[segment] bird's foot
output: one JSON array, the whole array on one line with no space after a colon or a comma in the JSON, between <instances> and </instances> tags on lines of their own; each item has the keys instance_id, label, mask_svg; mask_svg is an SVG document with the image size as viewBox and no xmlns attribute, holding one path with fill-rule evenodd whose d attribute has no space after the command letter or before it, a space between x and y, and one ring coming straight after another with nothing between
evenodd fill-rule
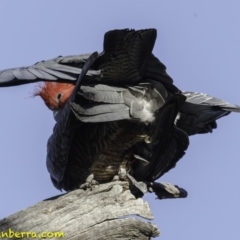
<instances>
[{"instance_id":1,"label":"bird's foot","mask_svg":"<svg viewBox=\"0 0 240 240\"><path fill-rule=\"evenodd\" d=\"M120 179L118 175L115 175L112 180L113 181L120 181Z\"/></svg>"},{"instance_id":2,"label":"bird's foot","mask_svg":"<svg viewBox=\"0 0 240 240\"><path fill-rule=\"evenodd\" d=\"M98 186L100 184L94 179L94 175L92 174L88 176L86 180L86 183L80 185L80 189L84 189L84 190L88 189L92 189Z\"/></svg>"},{"instance_id":3,"label":"bird's foot","mask_svg":"<svg viewBox=\"0 0 240 240\"><path fill-rule=\"evenodd\" d=\"M119 167L118 175L116 175L114 176L112 181L128 181L131 187L133 193L134 191L134 195L143 197L142 196L147 192L147 187L146 183L142 182L139 182L127 172L126 167L127 166L123 165ZM140 190L140 195L139 193ZM136 195L135 193L136 191Z\"/></svg>"},{"instance_id":4,"label":"bird's foot","mask_svg":"<svg viewBox=\"0 0 240 240\"><path fill-rule=\"evenodd\" d=\"M143 193L140 195L145 195L143 194L147 193L148 189L147 188L147 184L143 182L139 181L138 181L133 177L129 174L127 174L127 177L132 186L133 186L139 190L141 191L139 192Z\"/></svg>"},{"instance_id":5,"label":"bird's foot","mask_svg":"<svg viewBox=\"0 0 240 240\"><path fill-rule=\"evenodd\" d=\"M119 174L114 176L112 181L126 181L127 179L127 172L125 168L121 167L120 166L118 173Z\"/></svg>"},{"instance_id":6,"label":"bird's foot","mask_svg":"<svg viewBox=\"0 0 240 240\"><path fill-rule=\"evenodd\" d=\"M125 168L121 167L120 167L118 172L119 180L123 181L127 180L127 172Z\"/></svg>"}]
</instances>

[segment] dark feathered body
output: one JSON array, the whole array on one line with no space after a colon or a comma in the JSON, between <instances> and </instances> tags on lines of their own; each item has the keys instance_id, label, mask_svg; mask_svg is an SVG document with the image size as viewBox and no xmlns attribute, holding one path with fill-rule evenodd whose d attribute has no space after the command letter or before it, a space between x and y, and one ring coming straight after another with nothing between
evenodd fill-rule
<instances>
[{"instance_id":1,"label":"dark feathered body","mask_svg":"<svg viewBox=\"0 0 240 240\"><path fill-rule=\"evenodd\" d=\"M85 183L88 176L92 173L94 174L94 179L101 183L111 181L115 175L117 175L121 164L126 160L126 164L131 164L134 159L131 151L128 151L135 143L144 141L144 136L135 122L124 121L120 121L103 123L85 123L83 124L76 120L73 126L74 130L72 141L69 149L68 162L65 170L63 179L59 183L55 182L55 186L59 189L72 190L78 188L81 184ZM57 141L61 143L61 140ZM129 165L126 168L129 169Z\"/></svg>"},{"instance_id":2,"label":"dark feathered body","mask_svg":"<svg viewBox=\"0 0 240 240\"><path fill-rule=\"evenodd\" d=\"M87 177L93 173L95 179L99 182L111 181L122 166L138 181L150 182L154 181L171 169L184 154L188 146L188 136L200 133L209 133L216 127L216 119L227 115L232 111L240 112L240 107L207 95L195 92L182 92L173 84L173 80L166 72L166 67L151 53L156 39L156 29L138 30L114 30L105 34L104 43L104 51L97 59L93 65L88 65L86 76L83 80L80 87L75 88L74 99L70 99L62 109L55 115L57 122L52 135L48 142L47 167L54 185L59 189L72 190L77 188L86 181ZM83 74L89 54L59 57L46 61L39 62L32 66L28 67L0 71L0 86L10 86L43 80L44 81L74 82L79 74ZM153 185L159 198L162 191L160 185Z\"/></svg>"},{"instance_id":3,"label":"dark feathered body","mask_svg":"<svg viewBox=\"0 0 240 240\"><path fill-rule=\"evenodd\" d=\"M100 183L110 181L117 175L121 166L131 173L137 180L153 181L170 169L175 163L184 153L188 145L188 136L183 132L184 137L176 145L174 141L181 131L174 127L174 121L178 112L185 100L185 96L179 95L172 97L165 103L164 99L159 108L154 114L155 120L147 123L131 116L129 112L132 112L133 116L141 116L145 117L148 112L142 115L140 109L134 113L134 104L126 105L131 95L133 104L134 101L146 101L143 98L139 100L139 92L132 91L132 95L122 93L119 95L128 96L119 100L128 109L128 113L127 120L124 114L119 113L117 121L110 121L117 118L114 112L114 107L118 103L108 104L113 106L112 112L108 113L106 121L106 113L102 110L102 105L107 105L106 101L113 101L114 98L105 98L112 89L108 86L103 96L106 103L101 103L100 98L94 105L94 97L92 101L83 101L82 90L79 94L74 103L73 108L74 115L70 110L70 115L64 113L69 111L69 103L65 107L58 122L55 127L53 135L49 140L48 168L51 174L54 185L59 189L72 190L77 188L86 181L87 177L93 173L95 179ZM177 154L172 154L171 157L158 161L164 152L164 148L169 148L173 141L177 150ZM139 152L139 149L149 149L151 156ZM120 90L129 93L129 87L125 87ZM140 161L136 155L144 157L145 161ZM149 86L143 96L148 96ZM66 126L66 116L68 116L68 123ZM89 120L94 122L82 122ZM156 97L163 97L161 94ZM153 101L153 108L156 101ZM82 88L89 87L83 85ZM104 90L104 85L100 87ZM78 121L79 118L84 121ZM150 100L158 100L154 98Z\"/></svg>"}]
</instances>

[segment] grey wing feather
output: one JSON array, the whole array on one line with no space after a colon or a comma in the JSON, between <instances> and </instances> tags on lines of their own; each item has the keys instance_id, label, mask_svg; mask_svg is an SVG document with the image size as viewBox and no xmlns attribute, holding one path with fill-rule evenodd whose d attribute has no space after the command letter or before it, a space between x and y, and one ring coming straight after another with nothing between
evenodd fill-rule
<instances>
[{"instance_id":1,"label":"grey wing feather","mask_svg":"<svg viewBox=\"0 0 240 240\"><path fill-rule=\"evenodd\" d=\"M108 122L122 120L130 119L129 112L129 110L124 110L124 111L113 113L106 113L95 115L88 116L84 115L76 114L74 115L82 122L89 122L93 123L94 122L98 123L103 122ZM72 111L75 113L76 113L76 111Z\"/></svg>"},{"instance_id":2,"label":"grey wing feather","mask_svg":"<svg viewBox=\"0 0 240 240\"><path fill-rule=\"evenodd\" d=\"M29 69L34 69L36 73L37 72L39 71L39 70L45 73L50 75L51 78L51 75L54 80L56 79L60 79L75 80L75 75L73 78L73 75L69 75L68 73L63 73L67 71L62 72L60 69L56 71L56 69L50 67L48 68L44 66L35 66ZM80 70L77 72L81 72ZM74 73L73 71L72 73ZM52 70L53 69L55 70Z\"/></svg>"},{"instance_id":3,"label":"grey wing feather","mask_svg":"<svg viewBox=\"0 0 240 240\"><path fill-rule=\"evenodd\" d=\"M126 86L125 88L123 87L110 86L102 84L90 84L86 85L82 85L81 87L81 91L82 90L86 92L104 91L108 91L112 92L119 91L117 92L126 91Z\"/></svg>"},{"instance_id":4,"label":"grey wing feather","mask_svg":"<svg viewBox=\"0 0 240 240\"><path fill-rule=\"evenodd\" d=\"M12 73L15 77L15 78L19 79L23 79L23 78L27 80L32 79L36 79L36 76L30 72L26 70L23 68L16 68L18 69L13 69Z\"/></svg>"},{"instance_id":5,"label":"grey wing feather","mask_svg":"<svg viewBox=\"0 0 240 240\"><path fill-rule=\"evenodd\" d=\"M114 113L124 111L129 111L129 107L124 104L97 104L99 105L94 104L93 106L88 106L90 107L85 108L82 106L73 102L74 103L71 103L73 109L79 113L79 114L86 115L95 115L105 113Z\"/></svg>"},{"instance_id":6,"label":"grey wing feather","mask_svg":"<svg viewBox=\"0 0 240 240\"><path fill-rule=\"evenodd\" d=\"M187 99L181 110L176 123L177 127L185 131L188 135L192 135L200 133L208 133L213 131L217 126L216 120L224 116L226 116L232 112L240 112L239 106L231 104L223 100L212 97L206 94L195 92L183 92L181 93L187 97Z\"/></svg>"},{"instance_id":7,"label":"grey wing feather","mask_svg":"<svg viewBox=\"0 0 240 240\"><path fill-rule=\"evenodd\" d=\"M194 104L209 106L214 107L218 107L225 111L238 112L240 112L240 107L236 105L231 104L225 101L208 95L203 93L193 92L186 92L184 91L181 93L187 97L186 103L187 102Z\"/></svg>"},{"instance_id":8,"label":"grey wing feather","mask_svg":"<svg viewBox=\"0 0 240 240\"><path fill-rule=\"evenodd\" d=\"M25 75L28 71L35 75L35 78L32 80L42 79L55 80L58 78L52 74L49 74L47 70L46 72L46 69L42 68L30 67L32 68L26 69L25 68L24 75L23 74L20 79L20 76L16 76L16 79L21 80L21 79L26 80ZM28 80L30 80L29 78Z\"/></svg>"},{"instance_id":9,"label":"grey wing feather","mask_svg":"<svg viewBox=\"0 0 240 240\"><path fill-rule=\"evenodd\" d=\"M71 81L76 80L77 75L81 74L83 64L85 63L89 56L89 54L82 54L84 55L79 55L54 58L46 61L39 62L33 65L28 67L14 68L9 69L0 71L0 86L11 86L40 81L54 81L58 80L63 81ZM95 70L89 69L86 75L87 77L91 78L92 81L100 79L101 71L99 70Z\"/></svg>"},{"instance_id":10,"label":"grey wing feather","mask_svg":"<svg viewBox=\"0 0 240 240\"><path fill-rule=\"evenodd\" d=\"M63 57L58 57L60 58L59 62L64 64L68 64L75 63L73 64L80 63L85 63L92 53L86 53L88 54L72 55L71 55Z\"/></svg>"},{"instance_id":11,"label":"grey wing feather","mask_svg":"<svg viewBox=\"0 0 240 240\"><path fill-rule=\"evenodd\" d=\"M3 81L7 82L12 80L15 79L15 75L13 73L13 69L8 69L6 70L0 71L0 82L5 82Z\"/></svg>"},{"instance_id":12,"label":"grey wing feather","mask_svg":"<svg viewBox=\"0 0 240 240\"><path fill-rule=\"evenodd\" d=\"M54 70L58 72L58 71L62 73L63 72L71 74L77 74L77 75L81 74L82 69L79 67L75 67L61 64L57 63L56 63L49 66L46 66L50 69ZM86 76L95 78L100 79L100 76L101 70L93 70L89 69ZM65 79L69 79L67 78L62 78Z\"/></svg>"},{"instance_id":13,"label":"grey wing feather","mask_svg":"<svg viewBox=\"0 0 240 240\"><path fill-rule=\"evenodd\" d=\"M126 86L125 88L106 86L108 85L82 85L81 89L78 94L81 99L76 103L72 103L72 109L76 117L82 121L87 122L96 122L121 120L126 119L130 119L134 120L137 119L141 121L150 121L150 122L154 120L154 112L162 106L166 102L163 96L159 93L155 87L156 83L152 84L147 84L140 86Z\"/></svg>"},{"instance_id":14,"label":"grey wing feather","mask_svg":"<svg viewBox=\"0 0 240 240\"><path fill-rule=\"evenodd\" d=\"M84 97L85 98L89 100L91 100L95 102L112 103L123 103L124 101L120 94L119 94L116 92L103 92L105 93L93 91L91 92L80 92L79 95Z\"/></svg>"},{"instance_id":15,"label":"grey wing feather","mask_svg":"<svg viewBox=\"0 0 240 240\"><path fill-rule=\"evenodd\" d=\"M60 73L60 74L64 72L74 74L79 74L81 73L81 69L74 67L70 67L66 65L64 65L53 63L55 64L49 65L51 66L46 66L47 69L50 69L54 71L52 72L59 71Z\"/></svg>"}]
</instances>

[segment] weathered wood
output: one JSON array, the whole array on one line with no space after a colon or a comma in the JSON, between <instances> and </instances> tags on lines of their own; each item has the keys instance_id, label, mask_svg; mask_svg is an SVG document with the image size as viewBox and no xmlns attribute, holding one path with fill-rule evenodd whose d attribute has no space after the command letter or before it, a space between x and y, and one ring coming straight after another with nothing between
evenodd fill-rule
<instances>
[{"instance_id":1,"label":"weathered wood","mask_svg":"<svg viewBox=\"0 0 240 240\"><path fill-rule=\"evenodd\" d=\"M86 240L92 239L96 240L109 239L140 239L145 240L159 235L159 229L154 225L140 219L133 218L127 215L136 215L149 220L153 219L148 203L139 198L137 200L129 191L127 182L111 182L98 186L91 190L76 190L68 193L57 198L43 201L35 205L8 217L0 221L0 232L7 232L10 227L13 231L24 232L34 232L38 233L45 232L64 232L64 239L77 239Z\"/></svg>"}]
</instances>

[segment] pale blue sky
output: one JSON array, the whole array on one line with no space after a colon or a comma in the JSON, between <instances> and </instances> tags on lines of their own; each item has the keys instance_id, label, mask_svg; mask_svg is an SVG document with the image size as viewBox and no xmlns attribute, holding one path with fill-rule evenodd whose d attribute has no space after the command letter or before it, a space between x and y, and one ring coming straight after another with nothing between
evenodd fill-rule
<instances>
[{"instance_id":1,"label":"pale blue sky","mask_svg":"<svg viewBox=\"0 0 240 240\"><path fill-rule=\"evenodd\" d=\"M85 53L102 50L103 36L106 31L114 29L129 28L141 29L146 28L156 28L158 32L154 53L166 66L176 85L183 90L204 92L236 104L240 104L240 1L202 0L153 0L149 1L131 0L114 1L110 0L95 1L27 0L16 1L2 0L0 4L0 69L30 65L36 62L58 56ZM158 225L161 231L161 240L212 240L240 239L240 211L239 200L240 196L239 181L240 161L239 157L240 141L239 126L240 114L232 114L218 121L218 129L212 134L191 137L188 152L174 170L162 177L161 181L169 181L187 189L189 194L188 199L156 201L154 195L149 194L145 197L150 203L155 218L154 222ZM36 84L0 89L0 170L1 195L0 202L0 219L34 204L44 199L60 193L52 185L45 165L46 143L54 124L52 115L39 98L28 98Z\"/></svg>"}]
</instances>

